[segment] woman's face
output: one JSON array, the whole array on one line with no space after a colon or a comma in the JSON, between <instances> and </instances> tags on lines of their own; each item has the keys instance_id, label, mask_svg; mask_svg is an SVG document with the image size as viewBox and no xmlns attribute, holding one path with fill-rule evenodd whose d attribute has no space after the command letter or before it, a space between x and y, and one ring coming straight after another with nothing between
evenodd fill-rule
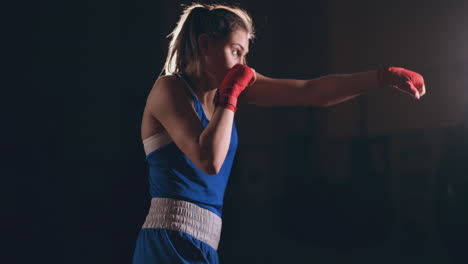
<instances>
[{"instance_id":1,"label":"woman's face","mask_svg":"<svg viewBox=\"0 0 468 264\"><path fill-rule=\"evenodd\" d=\"M205 66L207 71L214 75L215 79L219 81L223 80L228 71L236 64L245 64L245 57L249 50L249 42L248 33L243 30L235 30L229 34L226 38L219 40L210 40L208 46L205 52Z\"/></svg>"}]
</instances>

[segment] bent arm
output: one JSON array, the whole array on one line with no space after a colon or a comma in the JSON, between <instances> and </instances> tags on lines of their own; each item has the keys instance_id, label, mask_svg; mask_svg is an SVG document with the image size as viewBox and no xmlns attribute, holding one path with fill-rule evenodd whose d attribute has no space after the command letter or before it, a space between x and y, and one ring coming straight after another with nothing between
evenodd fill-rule
<instances>
[{"instance_id":1,"label":"bent arm","mask_svg":"<svg viewBox=\"0 0 468 264\"><path fill-rule=\"evenodd\" d=\"M241 103L263 106L302 106L325 107L337 104L353 98L371 89L378 88L377 71L368 71L366 72L360 72L349 74L332 74L317 78L307 80L287 79L276 79L267 77L257 73L257 79L253 85L245 90L240 99Z\"/></svg>"},{"instance_id":2,"label":"bent arm","mask_svg":"<svg viewBox=\"0 0 468 264\"><path fill-rule=\"evenodd\" d=\"M172 76L159 78L148 98L151 113L164 127L175 143L179 148L199 169L208 174L217 174L222 166L226 157L230 143L234 113L224 108L216 107L215 111L207 127L204 128L199 118L193 108L185 86L181 81Z\"/></svg>"}]
</instances>

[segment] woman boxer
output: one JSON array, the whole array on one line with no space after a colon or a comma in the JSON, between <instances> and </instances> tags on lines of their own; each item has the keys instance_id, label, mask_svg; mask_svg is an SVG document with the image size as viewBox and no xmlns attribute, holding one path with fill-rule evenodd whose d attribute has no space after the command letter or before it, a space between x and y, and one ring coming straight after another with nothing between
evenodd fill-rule
<instances>
[{"instance_id":1,"label":"woman boxer","mask_svg":"<svg viewBox=\"0 0 468 264\"><path fill-rule=\"evenodd\" d=\"M276 79L261 75L246 65L245 57L249 50L249 41L255 36L250 16L243 9L221 5L211 5L193 4L185 9L173 33L164 70L165 75L158 78L148 96L142 122L142 137L149 168L150 192L152 198L150 210L137 239L133 263L218 263L217 248L220 239L222 210L224 193L237 147L237 133L234 121L234 116L239 103L253 104L265 106L328 106L348 100L370 89L386 86L393 86L419 99L425 92L422 75L400 68L390 67L372 71L349 74L331 75L308 80Z\"/></svg>"}]
</instances>

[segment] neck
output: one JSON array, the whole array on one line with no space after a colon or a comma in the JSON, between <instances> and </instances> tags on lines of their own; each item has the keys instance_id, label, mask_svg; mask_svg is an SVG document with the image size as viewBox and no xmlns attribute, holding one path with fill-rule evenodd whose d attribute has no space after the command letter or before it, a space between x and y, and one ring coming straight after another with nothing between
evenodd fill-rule
<instances>
[{"instance_id":1,"label":"neck","mask_svg":"<svg viewBox=\"0 0 468 264\"><path fill-rule=\"evenodd\" d=\"M187 73L188 76L192 85L192 87L201 104L207 107L206 108L214 110L214 101L216 93L218 87L220 82L219 82L213 78L206 74L202 74L201 76L196 76L195 74Z\"/></svg>"}]
</instances>

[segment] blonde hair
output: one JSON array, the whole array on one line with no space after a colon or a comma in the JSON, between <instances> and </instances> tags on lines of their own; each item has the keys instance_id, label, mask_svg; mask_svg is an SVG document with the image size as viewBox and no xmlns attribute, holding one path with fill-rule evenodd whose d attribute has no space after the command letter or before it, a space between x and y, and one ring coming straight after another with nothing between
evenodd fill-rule
<instances>
[{"instance_id":1,"label":"blonde hair","mask_svg":"<svg viewBox=\"0 0 468 264\"><path fill-rule=\"evenodd\" d=\"M252 19L246 11L238 7L223 5L209 5L197 3L193 4L185 8L174 30L168 35L171 39L165 64L161 74L165 73L167 75L184 73L188 66L194 67L194 71L199 76L201 72L201 56L198 44L198 36L205 33L216 39L220 39L225 37L235 30L242 29L248 33L250 40L254 39L255 35Z\"/></svg>"}]
</instances>

